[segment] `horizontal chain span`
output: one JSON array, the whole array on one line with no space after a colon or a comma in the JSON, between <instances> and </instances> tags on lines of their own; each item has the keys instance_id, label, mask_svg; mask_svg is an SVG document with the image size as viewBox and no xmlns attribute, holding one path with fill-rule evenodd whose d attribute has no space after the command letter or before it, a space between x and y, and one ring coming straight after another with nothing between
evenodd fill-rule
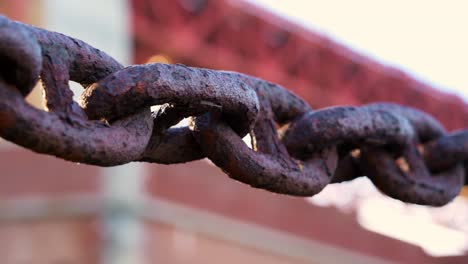
<instances>
[{"instance_id":1,"label":"horizontal chain span","mask_svg":"<svg viewBox=\"0 0 468 264\"><path fill-rule=\"evenodd\" d=\"M0 137L37 152L56 156L70 161L103 166L111 166L137 161L171 164L208 158L234 179L268 191L298 196L311 196L318 193L329 184L352 180L365 175L386 195L406 202L436 206L447 204L458 194L465 183L465 176L468 166L468 130L448 134L440 123L428 114L409 107L387 103L376 103L359 107L343 106L314 110L300 98L281 86L244 74L168 64L149 64L124 67L108 55L79 40L63 35L16 22L0 16ZM38 81L38 76L43 84L46 103L46 111L31 107L24 99ZM68 84L70 80L80 83L85 89L79 103L75 102ZM181 120L190 117L189 126L175 127ZM252 147L247 147L242 138L249 133ZM158 111L151 112L150 107L159 105Z\"/></svg>"}]
</instances>

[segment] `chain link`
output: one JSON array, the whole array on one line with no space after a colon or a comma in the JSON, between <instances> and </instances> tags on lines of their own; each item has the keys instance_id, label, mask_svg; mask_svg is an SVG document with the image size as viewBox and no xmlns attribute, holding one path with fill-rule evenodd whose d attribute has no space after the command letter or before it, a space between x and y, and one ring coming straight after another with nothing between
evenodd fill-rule
<instances>
[{"instance_id":1,"label":"chain link","mask_svg":"<svg viewBox=\"0 0 468 264\"><path fill-rule=\"evenodd\" d=\"M311 196L318 193L329 184L346 181L365 175L386 195L406 202L436 206L447 204L459 193L465 182L468 160L468 130L448 134L439 122L424 112L397 104L379 103L355 107L336 107L314 110L304 101L281 86L244 74L189 67L183 65L151 64L124 67L108 55L79 40L0 17L0 137L37 152L56 156L70 161L103 166L111 166L137 161L171 164L191 161L207 157L234 179L268 191L298 196ZM36 109L25 102L24 97L32 90L39 76L43 84L47 111ZM74 102L68 84L70 80L80 83L85 89L79 103ZM192 118L188 127L172 127L186 117ZM252 137L251 149L241 139L248 134ZM150 106L161 105L158 111L151 113Z\"/></svg>"}]
</instances>

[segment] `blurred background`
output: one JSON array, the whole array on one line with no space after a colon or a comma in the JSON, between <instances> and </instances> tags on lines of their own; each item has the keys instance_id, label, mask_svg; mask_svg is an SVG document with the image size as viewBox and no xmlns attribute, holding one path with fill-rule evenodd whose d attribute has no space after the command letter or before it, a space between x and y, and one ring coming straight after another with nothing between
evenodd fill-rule
<instances>
[{"instance_id":1,"label":"blurred background","mask_svg":"<svg viewBox=\"0 0 468 264\"><path fill-rule=\"evenodd\" d=\"M1 140L0 150L0 263L198 263L407 263L468 263L468 203L466 190L450 204L439 209L407 204L382 196L366 178L329 186L320 194L310 199L294 198L257 190L231 180L206 160L171 166L135 163L107 169L67 162L31 152ZM463 74L468 60L468 40L463 27L468 24L463 1L354 1L348 4L343 1L205 0L0 0L0 13L13 19L63 33L81 39L106 52L125 64L159 62L237 71L257 76L284 85L305 99L315 108L337 105L356 105L376 101L391 101L413 106L430 113L452 130L468 126L467 80ZM39 86L27 99L39 107L43 104ZM71 82L76 96L83 88Z\"/></svg>"}]
</instances>

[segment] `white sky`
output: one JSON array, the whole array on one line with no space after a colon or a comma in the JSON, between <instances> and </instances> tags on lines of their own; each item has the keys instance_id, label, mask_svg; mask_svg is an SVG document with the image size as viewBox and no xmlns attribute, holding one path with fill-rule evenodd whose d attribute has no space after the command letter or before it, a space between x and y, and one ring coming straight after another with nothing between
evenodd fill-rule
<instances>
[{"instance_id":1,"label":"white sky","mask_svg":"<svg viewBox=\"0 0 468 264\"><path fill-rule=\"evenodd\" d=\"M348 1L330 0L326 1L314 0L247 0L251 2L260 5L297 23L326 35L348 46L361 53L402 69L418 79L429 83L440 89L451 91L458 94L468 102L468 1L462 0L449 0L445 1L427 0L395 0L391 1L375 0L358 0Z\"/></svg>"}]
</instances>

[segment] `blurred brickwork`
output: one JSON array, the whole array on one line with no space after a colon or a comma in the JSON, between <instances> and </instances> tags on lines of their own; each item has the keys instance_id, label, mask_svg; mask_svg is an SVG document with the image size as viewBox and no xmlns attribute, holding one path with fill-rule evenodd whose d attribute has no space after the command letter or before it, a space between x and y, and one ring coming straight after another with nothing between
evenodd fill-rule
<instances>
[{"instance_id":1,"label":"blurred brickwork","mask_svg":"<svg viewBox=\"0 0 468 264\"><path fill-rule=\"evenodd\" d=\"M283 85L307 100L311 105L318 108L336 105L356 105L377 101L391 101L416 107L432 114L444 123L449 129L464 128L468 122L468 107L459 97L439 91L426 84L418 81L397 69L385 66L360 55L325 37L295 25L281 18L273 16L262 9L240 1L210 1L132 0L134 12L133 21L133 32L135 40L136 63L150 62L154 55L161 53L171 62L212 68L238 71L254 75Z\"/></svg>"},{"instance_id":2,"label":"blurred brickwork","mask_svg":"<svg viewBox=\"0 0 468 264\"><path fill-rule=\"evenodd\" d=\"M302 199L287 197L252 189L229 179L219 169L204 161L171 166L138 163L112 169L105 169L67 162L52 157L36 154L0 141L0 263L231 263L392 263L467 263L467 256L436 258L429 256L418 247L368 231L359 225L355 213L344 213L332 208L319 208ZM111 52L123 50L122 62L128 57L136 63L157 62L176 63L249 73L284 85L308 100L315 108L340 104L358 104L378 100L393 101L415 106L432 113L451 129L467 125L468 106L457 97L440 92L413 79L400 71L381 65L361 56L330 40L240 1L215 0L118 0L86 1L82 0L54 1L0 0L0 12L12 18L77 36L103 50ZM38 93L30 100L40 106L40 97Z\"/></svg>"}]
</instances>

